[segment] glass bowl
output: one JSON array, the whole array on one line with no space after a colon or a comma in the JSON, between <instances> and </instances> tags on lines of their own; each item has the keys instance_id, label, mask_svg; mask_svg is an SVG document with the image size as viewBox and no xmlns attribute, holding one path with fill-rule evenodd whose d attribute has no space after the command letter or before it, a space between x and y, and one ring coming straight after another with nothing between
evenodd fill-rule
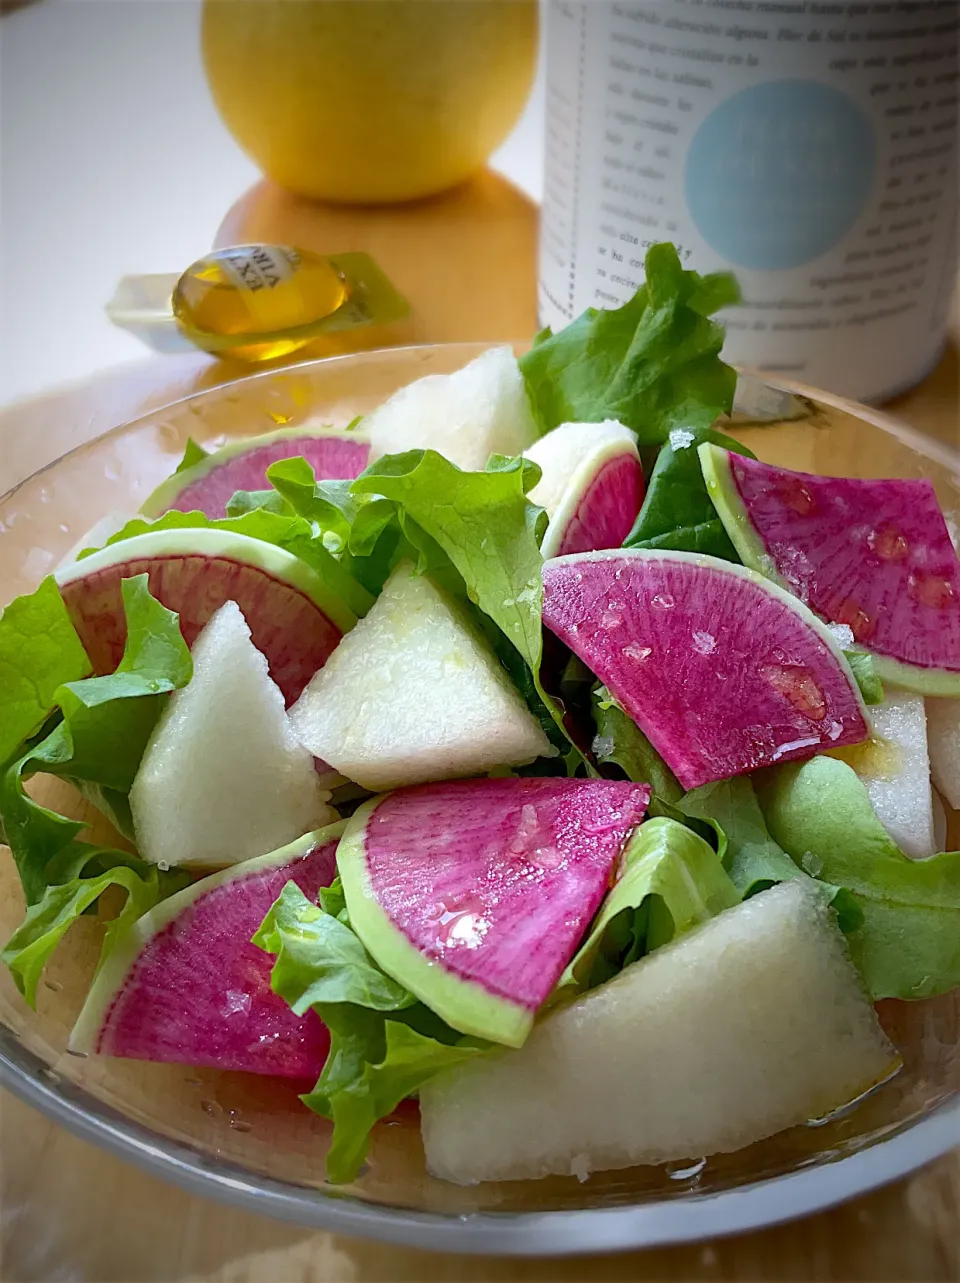
<instances>
[{"instance_id":1,"label":"glass bowl","mask_svg":"<svg viewBox=\"0 0 960 1283\"><path fill-rule=\"evenodd\" d=\"M299 1105L294 1086L253 1076L110 1059L79 1059L65 1052L67 1037L95 964L102 926L87 917L73 928L41 983L37 1013L26 1008L4 968L0 981L0 1067L3 1083L56 1121L98 1144L192 1190L290 1221L420 1247L481 1253L560 1254L664 1244L746 1230L809 1213L903 1175L960 1143L960 994L913 1004L881 1003L881 1020L905 1057L903 1073L856 1108L820 1125L796 1128L746 1150L696 1163L597 1174L583 1184L571 1177L460 1188L433 1179L425 1171L415 1108L403 1109L378 1128L366 1170L351 1187L331 1187L322 1178L329 1125ZM192 396L127 424L50 464L0 500L0 602L32 590L89 527L107 513L131 513L178 462L189 436L207 447L276 427L311 422L344 424L416 377L457 369L486 345L461 344L370 352L260 374ZM960 523L960 467L948 450L873 411L809 391L804 418L778 423L735 422L732 430L765 460L808 471L863 476L930 477L950 518ZM8 852L0 856L0 931L5 939L21 916L22 899ZM104 827L70 794L73 813ZM958 815L950 814L951 845L960 846ZM62 808L68 786L45 780L55 790Z\"/></svg>"}]
</instances>

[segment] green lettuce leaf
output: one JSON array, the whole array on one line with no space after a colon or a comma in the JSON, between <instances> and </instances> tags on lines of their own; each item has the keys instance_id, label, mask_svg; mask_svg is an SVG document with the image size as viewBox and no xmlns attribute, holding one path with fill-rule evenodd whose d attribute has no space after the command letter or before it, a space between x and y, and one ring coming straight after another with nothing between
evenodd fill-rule
<instances>
[{"instance_id":1,"label":"green lettuce leaf","mask_svg":"<svg viewBox=\"0 0 960 1283\"><path fill-rule=\"evenodd\" d=\"M342 893L335 881L317 907L292 881L287 883L253 939L254 944L275 956L270 985L300 1015L312 1007L331 1031L331 1049L315 1088L301 1098L308 1107L334 1122L333 1138L326 1162L328 1179L337 1184L353 1181L365 1161L372 1127L434 1075L485 1051L489 1045L455 1032L405 988L382 971L347 923Z\"/></svg>"},{"instance_id":2,"label":"green lettuce leaf","mask_svg":"<svg viewBox=\"0 0 960 1283\"><path fill-rule=\"evenodd\" d=\"M712 313L740 299L735 279L725 272L706 276L682 269L675 247L669 244L652 245L645 258L645 282L630 301L617 310L590 309L558 333L543 331L530 351L518 360L534 413L542 434L566 421L596 422L615 418L637 432L641 444L664 442L673 427L708 427L718 416L731 410L736 382L736 372L719 359L725 333L721 324L709 319Z\"/></svg>"},{"instance_id":3,"label":"green lettuce leaf","mask_svg":"<svg viewBox=\"0 0 960 1283\"><path fill-rule=\"evenodd\" d=\"M155 519L134 518L108 540L106 547L146 533L174 529L209 529L239 533L277 546L301 558L321 577L329 590L347 604L356 615L362 617L372 605L372 596L331 554L310 522L298 516L270 511L269 507L254 507L238 516L212 520L200 512L183 512L172 510ZM80 555L80 560L96 550L86 549Z\"/></svg>"},{"instance_id":4,"label":"green lettuce leaf","mask_svg":"<svg viewBox=\"0 0 960 1283\"><path fill-rule=\"evenodd\" d=\"M777 883L792 880L809 880L808 875L770 835L752 783L747 777L739 776L710 783L688 792L675 804L684 814L709 823L717 833L719 853L725 868L741 896L745 899ZM818 877L829 901L837 912L839 924L846 933L855 930L862 923L862 914L858 904L844 887L823 881Z\"/></svg>"},{"instance_id":5,"label":"green lettuce leaf","mask_svg":"<svg viewBox=\"0 0 960 1283\"><path fill-rule=\"evenodd\" d=\"M54 858L71 859L90 852L89 844L76 840L84 826L37 803L26 793L23 783L36 773L47 773L90 786L85 792L96 802L99 788L120 807L119 797L129 792L146 744L160 714L167 693L186 684L192 673L190 654L180 634L178 618L150 595L145 574L123 581L122 592L128 631L124 655L114 674L65 683L55 691L54 699L62 718L18 752L0 772L0 816L4 838L11 849L29 905L39 901L51 880L46 868Z\"/></svg>"},{"instance_id":6,"label":"green lettuce leaf","mask_svg":"<svg viewBox=\"0 0 960 1283\"><path fill-rule=\"evenodd\" d=\"M192 438L188 437L183 455L174 472L174 476L188 470L208 458L208 452Z\"/></svg>"},{"instance_id":7,"label":"green lettuce leaf","mask_svg":"<svg viewBox=\"0 0 960 1283\"><path fill-rule=\"evenodd\" d=\"M546 525L546 513L527 499L527 492L539 478L539 469L525 459L494 457L484 472L464 472L433 450L415 450L380 458L351 484L352 495L378 497L378 510L371 504L359 511L349 543L354 550L358 523L369 521L379 539L383 519L382 504L393 502L403 537L396 556L413 546L418 567L455 595L463 594L507 641L524 667L520 668L491 637L499 657L541 724L552 720L551 740L567 747L567 769L574 770L584 761L570 737L559 705L543 688L539 674L542 655L542 559L539 545ZM448 562L455 576L444 573Z\"/></svg>"},{"instance_id":8,"label":"green lettuce leaf","mask_svg":"<svg viewBox=\"0 0 960 1283\"><path fill-rule=\"evenodd\" d=\"M226 518L241 517L250 512L262 509L281 515L288 516L293 515L289 506L280 494L273 488L254 491L238 490L229 499L226 506Z\"/></svg>"},{"instance_id":9,"label":"green lettuce leaf","mask_svg":"<svg viewBox=\"0 0 960 1283\"><path fill-rule=\"evenodd\" d=\"M119 929L190 879L183 874L165 874L123 851L80 840L84 825L34 801L23 784L36 773L54 774L74 784L126 833L131 829L127 796L144 749L169 692L186 684L192 673L191 657L179 631L178 618L149 595L146 574L121 583L128 636L122 661L113 675L63 683L53 692L60 718L20 747L0 771L0 818L4 840L10 845L27 901L27 914L4 948L1 956L31 1005L42 970L60 939L80 914L87 912L111 885L126 891L126 905L106 933L105 950Z\"/></svg>"},{"instance_id":10,"label":"green lettuce leaf","mask_svg":"<svg viewBox=\"0 0 960 1283\"><path fill-rule=\"evenodd\" d=\"M702 473L697 448L702 443L709 442L751 458L753 454L738 442L708 427L679 426L672 429L653 466L642 506L633 527L624 542L625 547L680 550L709 554L738 564L740 560L710 498Z\"/></svg>"},{"instance_id":11,"label":"green lettuce leaf","mask_svg":"<svg viewBox=\"0 0 960 1283\"><path fill-rule=\"evenodd\" d=\"M57 880L46 887L40 899L28 907L24 920L4 945L0 958L9 968L20 991L30 1006L35 1006L37 986L48 960L71 925L94 905L109 887L118 887L127 894L123 908L107 925L100 961L107 956L115 940L129 925L161 900L190 882L189 876L182 873L165 873L126 853L105 849L88 848L71 851L69 859L59 861L54 873Z\"/></svg>"},{"instance_id":12,"label":"green lettuce leaf","mask_svg":"<svg viewBox=\"0 0 960 1283\"><path fill-rule=\"evenodd\" d=\"M853 957L873 998L919 999L945 992L960 984L960 852L945 852L925 860L911 860L900 851L876 817L863 784L847 764L826 755L764 771L757 792L771 835L813 876L846 886L862 912L862 925L847 939Z\"/></svg>"},{"instance_id":13,"label":"green lettuce leaf","mask_svg":"<svg viewBox=\"0 0 960 1283\"><path fill-rule=\"evenodd\" d=\"M288 510L311 522L324 545L367 590L377 596L398 557L400 531L396 505L373 495L354 495L349 480L316 480L312 467L302 456L277 462L268 468L267 475Z\"/></svg>"},{"instance_id":14,"label":"green lettuce leaf","mask_svg":"<svg viewBox=\"0 0 960 1283\"><path fill-rule=\"evenodd\" d=\"M622 855L620 877L606 898L586 940L559 980L558 992L573 987L583 990L602 984L636 960L740 901L741 897L714 850L691 829L668 818L652 818L638 827Z\"/></svg>"},{"instance_id":15,"label":"green lettuce leaf","mask_svg":"<svg viewBox=\"0 0 960 1283\"><path fill-rule=\"evenodd\" d=\"M542 600L540 537L545 524L545 513L526 499L526 490L536 475L520 458L492 471L464 472L433 450L415 450L380 458L352 483L352 494L374 494L394 501L409 519L439 545L463 579L469 597L503 632L535 673L539 670L542 646L541 608Z\"/></svg>"},{"instance_id":16,"label":"green lettuce leaf","mask_svg":"<svg viewBox=\"0 0 960 1283\"><path fill-rule=\"evenodd\" d=\"M56 690L65 683L84 678L91 670L91 665L73 626L54 579L48 576L32 594L16 598L0 613L0 761L7 760L23 741L36 734L54 708Z\"/></svg>"},{"instance_id":17,"label":"green lettuce leaf","mask_svg":"<svg viewBox=\"0 0 960 1283\"><path fill-rule=\"evenodd\" d=\"M592 747L597 760L603 765L615 765L631 781L648 783L657 797L668 803L675 803L683 795L683 789L670 769L646 736L616 702L605 687L599 685L593 692L594 706L593 710L596 733Z\"/></svg>"},{"instance_id":18,"label":"green lettuce leaf","mask_svg":"<svg viewBox=\"0 0 960 1283\"><path fill-rule=\"evenodd\" d=\"M882 683L875 670L874 658L871 654L854 650L845 650L844 655L856 680L865 704L871 706L882 704L885 698Z\"/></svg>"}]
</instances>

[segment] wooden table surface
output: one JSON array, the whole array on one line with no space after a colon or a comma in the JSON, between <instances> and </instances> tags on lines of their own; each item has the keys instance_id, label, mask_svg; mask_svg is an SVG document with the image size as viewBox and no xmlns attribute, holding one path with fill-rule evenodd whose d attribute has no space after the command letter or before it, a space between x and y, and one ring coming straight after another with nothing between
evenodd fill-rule
<instances>
[{"instance_id":1,"label":"wooden table surface","mask_svg":"<svg viewBox=\"0 0 960 1283\"><path fill-rule=\"evenodd\" d=\"M616 1255L541 1261L454 1257L384 1246L287 1226L183 1193L63 1131L7 1094L0 1098L0 1277L8 1283L61 1280L130 1282L182 1280L239 1283L410 1283L422 1280L688 1280L960 1280L960 1152L946 1157L904 1181L824 1213L780 1227L698 1245ZM265 239L325 250L363 248L375 254L415 305L409 341L524 338L535 332L535 209L506 182L488 173L454 194L394 211L323 210L260 183L227 215L220 243ZM196 356L144 360L0 414L0 492L59 454L144 410L245 372ZM957 329L940 363L926 382L886 408L944 442L960 446Z\"/></svg>"}]
</instances>

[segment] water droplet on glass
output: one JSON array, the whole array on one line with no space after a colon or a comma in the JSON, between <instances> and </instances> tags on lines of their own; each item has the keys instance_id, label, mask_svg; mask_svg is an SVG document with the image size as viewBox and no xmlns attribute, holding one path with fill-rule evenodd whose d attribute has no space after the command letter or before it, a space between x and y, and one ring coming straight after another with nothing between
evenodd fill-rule
<instances>
[{"instance_id":1,"label":"water droplet on glass","mask_svg":"<svg viewBox=\"0 0 960 1283\"><path fill-rule=\"evenodd\" d=\"M200 1104L203 1111L212 1117L218 1118L223 1115L223 1108L217 1102L208 1099L200 1101Z\"/></svg>"},{"instance_id":2,"label":"water droplet on glass","mask_svg":"<svg viewBox=\"0 0 960 1283\"><path fill-rule=\"evenodd\" d=\"M238 1132L245 1133L252 1131L252 1124L244 1120L236 1118L231 1118L229 1123L230 1128Z\"/></svg>"},{"instance_id":3,"label":"water droplet on glass","mask_svg":"<svg viewBox=\"0 0 960 1283\"><path fill-rule=\"evenodd\" d=\"M68 534L70 531L70 526L66 523L61 522L58 527L61 533Z\"/></svg>"},{"instance_id":4,"label":"water droplet on glass","mask_svg":"<svg viewBox=\"0 0 960 1283\"><path fill-rule=\"evenodd\" d=\"M107 480L114 481L120 480L121 476L121 471L119 466L114 463L109 463L104 468L104 476Z\"/></svg>"},{"instance_id":5,"label":"water droplet on glass","mask_svg":"<svg viewBox=\"0 0 960 1283\"><path fill-rule=\"evenodd\" d=\"M46 504L51 502L53 498L53 494L51 486L43 485L38 492L39 503Z\"/></svg>"},{"instance_id":6,"label":"water droplet on glass","mask_svg":"<svg viewBox=\"0 0 960 1283\"><path fill-rule=\"evenodd\" d=\"M61 982L48 979L44 981L45 987L53 992L62 992L63 986Z\"/></svg>"},{"instance_id":7,"label":"water droplet on glass","mask_svg":"<svg viewBox=\"0 0 960 1283\"><path fill-rule=\"evenodd\" d=\"M203 1085L201 1079L195 1076L191 1076L184 1079L185 1084L191 1087L200 1087Z\"/></svg>"},{"instance_id":8,"label":"water droplet on glass","mask_svg":"<svg viewBox=\"0 0 960 1283\"><path fill-rule=\"evenodd\" d=\"M88 1052L77 1050L67 1047L66 1050L66 1054L80 1059L84 1059L88 1058Z\"/></svg>"},{"instance_id":9,"label":"water droplet on glass","mask_svg":"<svg viewBox=\"0 0 960 1283\"><path fill-rule=\"evenodd\" d=\"M696 1181L704 1170L708 1161L703 1157L692 1162L676 1162L666 1164L665 1168L670 1179L677 1181Z\"/></svg>"}]
</instances>

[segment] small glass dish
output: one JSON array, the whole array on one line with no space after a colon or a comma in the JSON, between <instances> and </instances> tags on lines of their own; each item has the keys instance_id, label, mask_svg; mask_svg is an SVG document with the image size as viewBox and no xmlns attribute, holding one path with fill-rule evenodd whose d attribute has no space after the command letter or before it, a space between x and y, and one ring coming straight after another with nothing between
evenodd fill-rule
<instances>
[{"instance_id":1,"label":"small glass dish","mask_svg":"<svg viewBox=\"0 0 960 1283\"><path fill-rule=\"evenodd\" d=\"M818 1210L905 1174L960 1143L960 993L914 1004L881 1003L881 1020L905 1057L903 1072L857 1107L820 1125L794 1129L738 1153L687 1164L597 1174L583 1184L572 1178L458 1188L433 1179L425 1172L415 1108L404 1109L378 1128L366 1170L351 1187L331 1187L322 1178L328 1125L298 1104L295 1086L252 1076L120 1060L75 1058L64 1047L96 962L101 925L86 917L73 930L48 969L34 1013L25 1006L5 969L0 977L0 1081L53 1119L102 1146L192 1190L287 1220L412 1246L477 1253L564 1254L674 1243L755 1228ZM186 398L79 447L23 482L0 501L0 603L33 589L90 526L107 513L132 513L159 481L175 469L189 436L208 448L233 438L308 422L344 425L417 377L458 369L485 345L459 344L362 353L259 374ZM930 477L949 517L960 525L960 463L948 450L874 411L801 388L808 401L805 417L779 423L734 422L731 429L765 460L808 471L863 476ZM0 932L5 939L21 917L22 900L11 860L0 856ZM950 814L950 846L960 846L960 816Z\"/></svg>"}]
</instances>

